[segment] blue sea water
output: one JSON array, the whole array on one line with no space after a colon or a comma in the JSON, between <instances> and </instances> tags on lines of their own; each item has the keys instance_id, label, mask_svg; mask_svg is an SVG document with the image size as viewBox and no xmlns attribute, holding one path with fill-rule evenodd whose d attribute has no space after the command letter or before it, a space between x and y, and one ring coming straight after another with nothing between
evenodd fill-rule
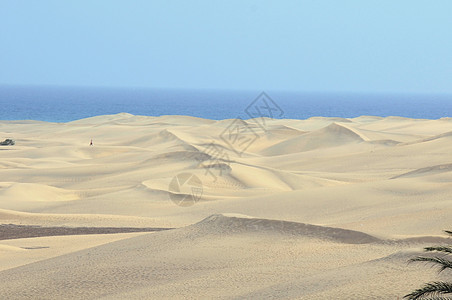
<instances>
[{"instance_id":1,"label":"blue sea water","mask_svg":"<svg viewBox=\"0 0 452 300\"><path fill-rule=\"evenodd\" d=\"M262 91L228 91L206 90L180 90L121 88L39 87L33 86L0 86L0 120L24 120L28 119L55 122L66 122L93 116L125 112L137 115L159 116L164 115L186 115L217 120L240 117L244 119L250 118L244 110L259 96ZM264 91L284 113L273 117L296 119L304 119L315 116L334 117L357 117L363 115L384 116L399 116L413 118L435 119L452 116L452 95L406 95L376 94L338 94L304 93L273 91Z\"/></svg>"}]
</instances>

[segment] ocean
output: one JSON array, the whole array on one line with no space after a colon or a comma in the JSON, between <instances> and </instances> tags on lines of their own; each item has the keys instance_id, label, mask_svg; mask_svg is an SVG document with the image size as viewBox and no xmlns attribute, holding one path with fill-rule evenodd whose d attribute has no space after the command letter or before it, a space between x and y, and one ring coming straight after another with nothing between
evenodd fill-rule
<instances>
[{"instance_id":1,"label":"ocean","mask_svg":"<svg viewBox=\"0 0 452 300\"><path fill-rule=\"evenodd\" d=\"M335 94L270 91L232 91L210 90L175 90L165 89L62 87L14 86L0 86L0 120L38 120L52 122L66 122L93 116L125 112L136 115L158 116L165 115L186 115L216 120L234 118L248 119L258 113L275 118L304 119L315 116L351 118L363 115L383 116L398 116L412 118L435 119L452 116L452 95L365 94L339 93ZM272 107L277 108L265 114L262 99Z\"/></svg>"}]
</instances>

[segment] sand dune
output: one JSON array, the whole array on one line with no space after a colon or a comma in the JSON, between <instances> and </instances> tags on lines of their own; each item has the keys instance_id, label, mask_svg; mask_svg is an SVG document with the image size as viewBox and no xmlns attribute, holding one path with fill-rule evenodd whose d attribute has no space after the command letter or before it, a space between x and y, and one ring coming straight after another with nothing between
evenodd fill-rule
<instances>
[{"instance_id":1,"label":"sand dune","mask_svg":"<svg viewBox=\"0 0 452 300\"><path fill-rule=\"evenodd\" d=\"M11 299L36 298L57 298L62 299L85 298L157 298L164 297L179 298L218 297L227 293L230 297L257 298L267 297L276 298L289 298L302 296L317 299L336 293L339 288L344 298L373 296L377 295L376 290L351 289L342 290L345 282L348 286L377 279L387 284L393 280L400 284L390 292L384 291L382 297L387 296L411 287L432 275L415 278L422 268L405 265L409 255L403 253L400 246L379 244L372 246L366 243L375 243L379 240L368 235L354 231L320 227L275 220L266 220L234 215L213 215L194 225L169 231L143 235L63 255L0 272L0 289L2 296ZM392 271L386 279L382 278L379 273ZM320 290L316 283L324 282ZM397 277L403 274L404 280ZM407 275L412 282L406 281ZM29 284L20 285L21 281ZM413 244L418 247L423 244Z\"/></svg>"},{"instance_id":2,"label":"sand dune","mask_svg":"<svg viewBox=\"0 0 452 300\"><path fill-rule=\"evenodd\" d=\"M4 240L0 241L0 270L5 270L14 268L46 259L59 256L66 254L93 247L119 240L137 236L144 233L119 233L117 234L105 234L83 235L61 236L51 236L47 237L31 238ZM42 298L48 298L43 295ZM21 297L16 296L16 299Z\"/></svg>"},{"instance_id":3,"label":"sand dune","mask_svg":"<svg viewBox=\"0 0 452 300\"><path fill-rule=\"evenodd\" d=\"M364 233L356 231L337 228L319 226L294 222L246 217L245 218L235 215L229 215L217 214L209 217L194 225L197 228L224 234L252 232L271 234L296 235L307 237L332 240L336 242L340 242L354 244L361 244L381 241L379 239Z\"/></svg>"},{"instance_id":4,"label":"sand dune","mask_svg":"<svg viewBox=\"0 0 452 300\"><path fill-rule=\"evenodd\" d=\"M435 273L415 265L407 266L406 260L426 245L451 242L441 236L442 230L450 229L450 216L452 212L452 165L451 119L430 120L364 116L350 119L317 117L304 120L283 120L261 119L216 121L184 116L147 117L123 114L100 116L67 123L50 123L34 121L0 121L0 136L15 139L16 146L0 146L0 224L52 227L176 227L174 230L145 234L99 235L98 239L84 236L46 237L0 241L0 299L44 298L59 299L190 298L381 299L398 299L422 282L437 278ZM198 187L178 181L180 174L188 174L201 183ZM183 207L173 200L179 197L190 200Z\"/></svg>"},{"instance_id":5,"label":"sand dune","mask_svg":"<svg viewBox=\"0 0 452 300\"><path fill-rule=\"evenodd\" d=\"M261 153L265 155L279 155L313 150L321 148L333 147L346 144L363 142L364 140L361 135L343 126L336 123L332 123L326 127L285 141L270 147Z\"/></svg>"},{"instance_id":6,"label":"sand dune","mask_svg":"<svg viewBox=\"0 0 452 300\"><path fill-rule=\"evenodd\" d=\"M5 201L69 201L78 199L77 195L76 195L70 191L58 188L32 183L13 183L8 187L4 187L0 192L0 199L5 199Z\"/></svg>"},{"instance_id":7,"label":"sand dune","mask_svg":"<svg viewBox=\"0 0 452 300\"><path fill-rule=\"evenodd\" d=\"M423 168L412 171L393 177L393 179L404 177L412 177L435 174L452 171L452 164L442 164L444 165L439 165L428 167Z\"/></svg>"}]
</instances>

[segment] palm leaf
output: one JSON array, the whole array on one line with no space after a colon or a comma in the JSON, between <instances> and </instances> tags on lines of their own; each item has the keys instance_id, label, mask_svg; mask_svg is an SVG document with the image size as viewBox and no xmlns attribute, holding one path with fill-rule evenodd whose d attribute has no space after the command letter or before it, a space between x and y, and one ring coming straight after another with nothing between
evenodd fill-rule
<instances>
[{"instance_id":1,"label":"palm leaf","mask_svg":"<svg viewBox=\"0 0 452 300\"><path fill-rule=\"evenodd\" d=\"M452 297L435 296L434 296L430 297L423 297L420 299L425 300L452 300Z\"/></svg>"},{"instance_id":2,"label":"palm leaf","mask_svg":"<svg viewBox=\"0 0 452 300\"><path fill-rule=\"evenodd\" d=\"M412 300L420 299L427 300L452 300L452 283L448 282L440 282L438 281L429 283L407 295L403 297ZM441 257L436 256L432 257L424 257L420 256L409 260L409 262L414 262L419 261L432 263L440 267L439 273L446 269L452 269L452 262L449 255L452 254L452 246L433 246L424 248L425 251L430 252L435 252L446 253ZM452 231L446 231L445 232L450 235L452 235Z\"/></svg>"},{"instance_id":3,"label":"palm leaf","mask_svg":"<svg viewBox=\"0 0 452 300\"><path fill-rule=\"evenodd\" d=\"M424 262L430 262L435 264L439 266L440 267L440 271L438 272L441 272L446 269L452 269L452 261L449 260L441 257L415 257L417 258L410 259L409 262L419 262L417 261Z\"/></svg>"},{"instance_id":4,"label":"palm leaf","mask_svg":"<svg viewBox=\"0 0 452 300\"><path fill-rule=\"evenodd\" d=\"M432 252L433 251L442 252L450 254L452 253L452 247L444 246L436 246L432 247L427 247L423 249L426 251Z\"/></svg>"},{"instance_id":5,"label":"palm leaf","mask_svg":"<svg viewBox=\"0 0 452 300\"><path fill-rule=\"evenodd\" d=\"M452 298L450 297L434 296L432 297L423 297L420 299L425 300L452 300Z\"/></svg>"},{"instance_id":6,"label":"palm leaf","mask_svg":"<svg viewBox=\"0 0 452 300\"><path fill-rule=\"evenodd\" d=\"M420 299L425 300L452 300L452 298L450 297L436 296L433 296L429 297L423 297Z\"/></svg>"},{"instance_id":7,"label":"palm leaf","mask_svg":"<svg viewBox=\"0 0 452 300\"><path fill-rule=\"evenodd\" d=\"M442 282L432 282L427 284L426 284L421 288L416 290L409 294L404 296L404 297L410 300L425 299L429 299L429 298L425 298L429 296L433 296L434 297L430 299L449 299L440 296L443 295L452 294L452 283Z\"/></svg>"}]
</instances>

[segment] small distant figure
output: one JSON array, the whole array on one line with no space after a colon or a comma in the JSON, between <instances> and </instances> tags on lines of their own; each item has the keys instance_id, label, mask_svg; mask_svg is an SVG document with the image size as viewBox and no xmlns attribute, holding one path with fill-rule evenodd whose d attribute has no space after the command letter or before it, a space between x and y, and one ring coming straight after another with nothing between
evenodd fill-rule
<instances>
[{"instance_id":1,"label":"small distant figure","mask_svg":"<svg viewBox=\"0 0 452 300\"><path fill-rule=\"evenodd\" d=\"M93 142L91 138L90 145L91 146L93 146Z\"/></svg>"}]
</instances>

